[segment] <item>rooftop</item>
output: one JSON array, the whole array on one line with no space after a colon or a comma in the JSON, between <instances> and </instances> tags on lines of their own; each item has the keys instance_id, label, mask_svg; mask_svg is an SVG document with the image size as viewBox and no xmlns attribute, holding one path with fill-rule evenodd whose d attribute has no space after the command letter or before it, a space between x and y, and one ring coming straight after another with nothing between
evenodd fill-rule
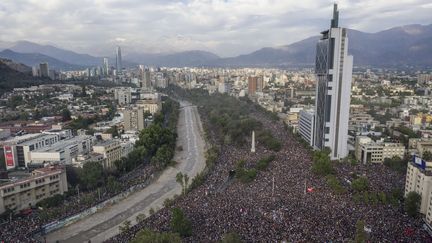
<instances>
[{"instance_id":1,"label":"rooftop","mask_svg":"<svg viewBox=\"0 0 432 243\"><path fill-rule=\"evenodd\" d=\"M63 171L63 167L59 166L49 166L51 167L46 167L34 170L32 174L28 173L23 174L25 173L15 172L19 174L15 177L10 176L11 180L8 182L1 184L0 185L0 190L1 190L10 186L32 181L36 179L42 178L53 174L57 174Z\"/></svg>"},{"instance_id":2,"label":"rooftop","mask_svg":"<svg viewBox=\"0 0 432 243\"><path fill-rule=\"evenodd\" d=\"M66 147L77 143L85 139L91 138L91 136L85 135L80 135L82 136L77 136L66 140L62 140L52 145L35 150L34 152L58 152L62 150L62 149Z\"/></svg>"}]
</instances>

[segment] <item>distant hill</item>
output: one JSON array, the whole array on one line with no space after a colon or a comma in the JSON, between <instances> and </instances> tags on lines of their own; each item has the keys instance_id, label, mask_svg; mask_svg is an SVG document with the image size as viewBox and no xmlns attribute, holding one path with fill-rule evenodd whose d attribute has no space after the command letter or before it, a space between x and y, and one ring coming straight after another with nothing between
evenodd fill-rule
<instances>
[{"instance_id":1,"label":"distant hill","mask_svg":"<svg viewBox=\"0 0 432 243\"><path fill-rule=\"evenodd\" d=\"M96 66L102 64L101 58L96 57L86 54L79 54L75 52L55 47L51 45L42 45L27 41L17 41L12 47L8 48L13 51L21 53L37 53L41 54L57 59L66 63L72 64L80 66Z\"/></svg>"},{"instance_id":2,"label":"distant hill","mask_svg":"<svg viewBox=\"0 0 432 243\"><path fill-rule=\"evenodd\" d=\"M369 33L348 29L349 43L349 53L354 56L354 65L359 66L391 67L400 66L432 66L432 25L409 25L373 33ZM222 58L210 52L196 50L165 54L131 53L123 57L123 67L131 67L140 64L158 66L178 67L189 66L291 66L313 66L315 61L315 48L319 39L318 35L284 46L263 48L249 54L226 58ZM47 61L52 68L65 70L80 69L89 66L101 66L102 57L95 57L85 54L81 54L48 45L41 45L25 41L20 41L13 44L10 50L0 51L0 57L8 58L31 66L42 61ZM109 61L111 67L115 65L115 58L111 57Z\"/></svg>"},{"instance_id":3,"label":"distant hill","mask_svg":"<svg viewBox=\"0 0 432 243\"><path fill-rule=\"evenodd\" d=\"M367 33L354 30L348 30L349 44L349 53L354 56L354 65L363 66L375 66L379 67L412 65L419 66L432 66L432 25L407 25L409 26L398 27L375 33ZM237 56L238 57L220 59L213 64L223 66L268 66L281 65L294 66L313 65L315 61L315 48L320 36L315 36L286 46L270 48L263 48L250 54Z\"/></svg>"},{"instance_id":4,"label":"distant hill","mask_svg":"<svg viewBox=\"0 0 432 243\"><path fill-rule=\"evenodd\" d=\"M19 72L26 73L31 73L32 70L31 67L25 65L20 63L16 63L9 59L4 59L0 58L0 62L6 65L10 68Z\"/></svg>"},{"instance_id":5,"label":"distant hill","mask_svg":"<svg viewBox=\"0 0 432 243\"><path fill-rule=\"evenodd\" d=\"M18 63L22 63L28 66L32 66L37 65L42 62L48 62L49 66L50 69L59 70L73 70L82 69L85 67L81 66L72 64L64 62L55 58L38 53L20 53L7 49L0 52L0 57L13 60L13 61Z\"/></svg>"},{"instance_id":6,"label":"distant hill","mask_svg":"<svg viewBox=\"0 0 432 243\"><path fill-rule=\"evenodd\" d=\"M0 94L6 91L9 91L17 87L24 87L46 83L51 82L48 78L38 78L32 77L29 72L24 73L13 69L9 66L20 66L23 64L12 64L10 60L0 59Z\"/></svg>"}]
</instances>

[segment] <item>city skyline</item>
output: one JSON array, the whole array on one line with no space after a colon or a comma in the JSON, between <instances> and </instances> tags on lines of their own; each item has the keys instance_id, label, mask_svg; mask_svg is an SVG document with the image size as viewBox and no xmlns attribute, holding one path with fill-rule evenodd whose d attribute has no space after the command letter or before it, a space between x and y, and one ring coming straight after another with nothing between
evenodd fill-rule
<instances>
[{"instance_id":1,"label":"city skyline","mask_svg":"<svg viewBox=\"0 0 432 243\"><path fill-rule=\"evenodd\" d=\"M127 1L122 3L115 1L73 1L50 1L43 6L34 1L20 2L7 1L0 3L0 16L2 31L0 35L0 47L15 41L26 40L43 44L51 44L75 51L95 55L105 56L112 52L112 48L118 44L125 48L125 52L172 52L188 50L203 50L213 52L223 57L247 53L263 47L286 45L314 35L328 24L330 6L333 1L320 2L311 0L298 3L291 1L152 1L143 4L139 1ZM432 8L432 4L427 1L396 1L390 6L383 1L364 1L358 4L351 1L340 1L339 5L346 15L340 20L345 27L367 32L375 32L397 26L413 24L430 24L429 13Z\"/></svg>"}]
</instances>

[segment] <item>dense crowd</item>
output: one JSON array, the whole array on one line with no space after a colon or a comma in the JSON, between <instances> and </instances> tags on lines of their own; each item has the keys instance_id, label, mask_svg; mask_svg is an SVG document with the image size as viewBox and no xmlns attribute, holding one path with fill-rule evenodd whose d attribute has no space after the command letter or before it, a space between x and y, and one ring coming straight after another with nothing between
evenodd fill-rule
<instances>
[{"instance_id":1,"label":"dense crowd","mask_svg":"<svg viewBox=\"0 0 432 243\"><path fill-rule=\"evenodd\" d=\"M272 134L284 143L280 152L269 151L258 143L256 153L251 153L248 145L237 147L225 145L221 147L219 156L214 168L202 185L175 201L174 205L160 210L129 230L109 240L109 242L129 242L140 229L146 228L157 231L170 231L170 207L180 207L191 221L193 230L192 236L185 238L185 242L217 242L227 233L236 232L245 242L331 242L347 242L354 238L358 219L364 221L368 232L368 236L371 242L431 242L429 236L422 228L422 219L413 219L405 214L401 205L379 204L368 204L360 202L354 202L352 190L346 184L347 192L340 195L333 192L322 177L315 175L311 172L312 160L312 152L299 143L284 127L282 122L269 120L266 115L257 112L250 115L262 123L264 128L271 130ZM394 172L382 165L352 165L348 163L335 164L336 175L340 181L348 180L353 173L368 177L371 192L389 192L395 189L404 189L404 175ZM260 159L274 153L276 158L265 171L260 171L253 182L245 184L229 177L229 171L234 170L238 160L247 160L246 166L252 167ZM306 188L311 188L310 193Z\"/></svg>"},{"instance_id":2,"label":"dense crowd","mask_svg":"<svg viewBox=\"0 0 432 243\"><path fill-rule=\"evenodd\" d=\"M155 166L142 164L134 170L122 176L118 179L119 187L117 191L114 191L104 188L87 192L81 192L80 195L76 194L67 198L61 205L47 209L35 208L30 215L21 215L13 216L12 220L6 219L2 222L0 222L0 242L36 242L40 239L39 235L34 233L41 230L41 227L46 224L58 220L77 214L102 202L113 197L114 196L125 191L134 186L149 183L155 176L156 170Z\"/></svg>"}]
</instances>

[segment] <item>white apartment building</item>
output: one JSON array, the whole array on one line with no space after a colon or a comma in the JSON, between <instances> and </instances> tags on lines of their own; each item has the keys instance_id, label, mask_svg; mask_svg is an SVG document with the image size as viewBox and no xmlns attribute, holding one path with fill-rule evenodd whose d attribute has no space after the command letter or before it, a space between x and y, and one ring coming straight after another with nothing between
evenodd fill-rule
<instances>
[{"instance_id":1,"label":"white apartment building","mask_svg":"<svg viewBox=\"0 0 432 243\"><path fill-rule=\"evenodd\" d=\"M414 157L414 160L408 164L406 179L405 190L404 194L406 197L408 193L413 191L418 193L421 197L420 213L425 216L425 220L429 230L432 230L432 174L432 163L424 161L419 157Z\"/></svg>"},{"instance_id":2,"label":"white apartment building","mask_svg":"<svg viewBox=\"0 0 432 243\"><path fill-rule=\"evenodd\" d=\"M48 167L39 169L33 171L31 176L4 184L0 184L0 214L6 211L6 209L19 210L25 209L36 205L36 203L46 198L59 194L63 194L68 190L67 183L66 173L64 169L59 167Z\"/></svg>"}]
</instances>

